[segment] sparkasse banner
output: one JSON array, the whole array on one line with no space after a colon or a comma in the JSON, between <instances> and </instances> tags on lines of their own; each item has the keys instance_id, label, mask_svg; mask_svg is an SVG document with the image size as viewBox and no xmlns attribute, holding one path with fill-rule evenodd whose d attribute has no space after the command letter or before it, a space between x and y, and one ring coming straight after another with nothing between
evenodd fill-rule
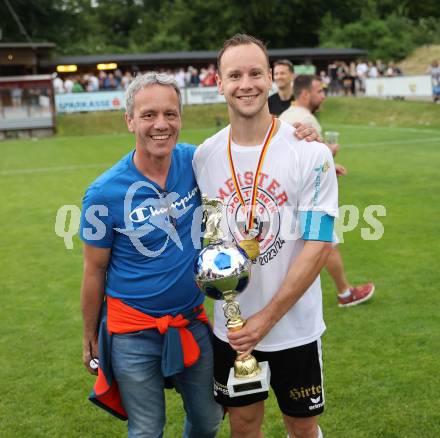
<instances>
[{"instance_id":1,"label":"sparkasse banner","mask_svg":"<svg viewBox=\"0 0 440 438\"><path fill-rule=\"evenodd\" d=\"M56 109L57 113L63 113L84 112L110 110L119 110L124 109L125 101L123 91L104 91L100 92L75 93L63 94L56 94L55 99Z\"/></svg>"}]
</instances>

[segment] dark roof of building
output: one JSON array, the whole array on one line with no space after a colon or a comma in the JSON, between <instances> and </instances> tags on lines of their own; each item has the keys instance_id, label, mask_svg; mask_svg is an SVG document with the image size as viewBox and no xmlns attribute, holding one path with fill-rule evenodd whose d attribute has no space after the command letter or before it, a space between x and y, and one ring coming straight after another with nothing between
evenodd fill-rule
<instances>
[{"instance_id":1,"label":"dark roof of building","mask_svg":"<svg viewBox=\"0 0 440 438\"><path fill-rule=\"evenodd\" d=\"M0 49L15 49L24 48L35 49L35 48L39 49L48 48L46 49L51 49L56 47L56 44L48 42L23 43L12 42L10 43L0 43Z\"/></svg>"},{"instance_id":2,"label":"dark roof of building","mask_svg":"<svg viewBox=\"0 0 440 438\"><path fill-rule=\"evenodd\" d=\"M106 63L113 62L125 64L136 63L155 64L153 63L204 61L211 62L217 59L217 51L183 51L181 52L145 53L129 54L120 54L73 56L66 56L40 61L40 66L45 67L54 67L58 65L74 64L79 65L89 65L99 63ZM283 49L269 49L269 55L271 59L285 58L296 59L328 59L351 58L363 56L367 53L365 50L353 48L287 48Z\"/></svg>"},{"instance_id":3,"label":"dark roof of building","mask_svg":"<svg viewBox=\"0 0 440 438\"><path fill-rule=\"evenodd\" d=\"M366 55L367 51L362 49L354 48L295 48L277 49L273 49L269 50L269 54L271 58L278 57L309 57L317 58L340 57L338 56L347 57L353 57L362 56Z\"/></svg>"}]
</instances>

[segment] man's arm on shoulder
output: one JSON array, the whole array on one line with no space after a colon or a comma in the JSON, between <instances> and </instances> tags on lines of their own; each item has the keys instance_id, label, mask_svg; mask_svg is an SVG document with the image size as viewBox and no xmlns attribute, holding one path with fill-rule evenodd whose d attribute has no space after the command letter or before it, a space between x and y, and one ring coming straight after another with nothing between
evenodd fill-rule
<instances>
[{"instance_id":1,"label":"man's arm on shoulder","mask_svg":"<svg viewBox=\"0 0 440 438\"><path fill-rule=\"evenodd\" d=\"M100 310L103 302L106 274L111 252L111 248L102 248L93 246L86 243L84 245L84 269L81 293L81 308L83 319L83 361L87 369L93 374L97 374L97 371L91 369L89 364L92 357L98 357L98 345L97 336Z\"/></svg>"},{"instance_id":2,"label":"man's arm on shoulder","mask_svg":"<svg viewBox=\"0 0 440 438\"><path fill-rule=\"evenodd\" d=\"M305 124L298 122L297 122L293 124L294 129L295 127L294 136L299 140L305 140L309 142L315 141L322 142L322 138L320 136L318 131L311 125Z\"/></svg>"}]
</instances>

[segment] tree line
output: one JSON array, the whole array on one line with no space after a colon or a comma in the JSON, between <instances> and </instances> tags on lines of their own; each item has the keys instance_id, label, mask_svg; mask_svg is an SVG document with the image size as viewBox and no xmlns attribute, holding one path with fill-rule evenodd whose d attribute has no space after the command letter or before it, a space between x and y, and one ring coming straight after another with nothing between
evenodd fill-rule
<instances>
[{"instance_id":1,"label":"tree line","mask_svg":"<svg viewBox=\"0 0 440 438\"><path fill-rule=\"evenodd\" d=\"M0 0L0 15L1 43L10 42L48 41L57 43L57 55L152 52L198 50L217 50L225 39L238 32L249 33L265 41L270 48L303 47L355 47L367 50L371 59L400 60L415 48L424 44L440 44L440 10L437 0L426 0L419 2L403 0L274 0L267 2L256 0L32 0Z\"/></svg>"}]
</instances>

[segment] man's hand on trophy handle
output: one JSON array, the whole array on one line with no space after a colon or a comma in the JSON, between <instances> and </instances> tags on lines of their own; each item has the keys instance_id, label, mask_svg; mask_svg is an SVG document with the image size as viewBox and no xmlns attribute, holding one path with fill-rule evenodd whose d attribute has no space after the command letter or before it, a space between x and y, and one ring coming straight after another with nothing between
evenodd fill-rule
<instances>
[{"instance_id":1,"label":"man's hand on trophy handle","mask_svg":"<svg viewBox=\"0 0 440 438\"><path fill-rule=\"evenodd\" d=\"M255 347L266 335L270 330L272 326L270 320L266 318L263 312L260 312L247 319L246 324L242 329L233 332L229 331L228 334L228 339L231 347L239 353L239 359L243 359L253 351Z\"/></svg>"}]
</instances>

